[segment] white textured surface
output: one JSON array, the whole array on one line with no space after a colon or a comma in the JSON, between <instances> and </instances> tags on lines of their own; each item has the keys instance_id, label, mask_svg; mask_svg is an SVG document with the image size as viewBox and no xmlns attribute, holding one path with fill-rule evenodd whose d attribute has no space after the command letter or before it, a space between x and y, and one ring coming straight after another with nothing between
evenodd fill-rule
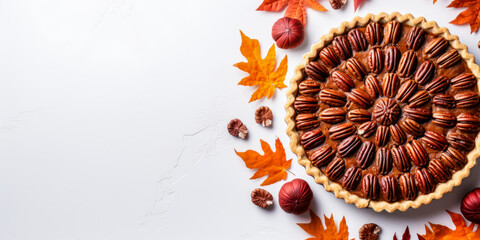
<instances>
[{"instance_id":1,"label":"white textured surface","mask_svg":"<svg viewBox=\"0 0 480 240\"><path fill-rule=\"evenodd\" d=\"M123 0L1 0L0 6L0 137L0 239L14 240L47 239L51 240L83 239L304 239L309 236L295 224L309 221L308 214L296 216L286 214L277 206L268 212L250 204L250 192L262 182L248 179L253 174L234 153L233 148L243 151L249 148L259 150L259 137L272 144L278 135L286 148L288 158L296 158L289 150L284 119L285 89L277 92L273 99L247 103L254 89L235 85L246 74L231 65L244 60L239 51L241 29L250 37L259 39L264 55L273 42L270 35L271 24L283 14L254 11L262 1L232 1L210 0L205 1ZM423 225L429 221L452 226L444 208L459 212L459 203L466 192L480 183L479 167L474 167L471 176L452 192L426 206L403 213L376 213L369 209L358 209L326 192L305 173L305 169L294 162L291 171L311 184L315 196L313 208L317 214L333 214L338 222L344 214L350 229L350 237L357 237L357 230L363 223L376 222L383 228L382 239L391 239L394 232L402 232L407 224L413 233L424 233ZM430 0L405 0L399 1L369 0L354 14L352 0L342 10L323 13L308 9L307 39L299 48L292 50L277 50L278 60L288 53L289 67L286 84L302 56L319 37L343 21L370 13L397 11L425 17L449 28L452 34L458 34L461 42L469 46L472 54L479 57L478 34L469 35L469 26L455 26L448 23L462 10L445 8L450 1L440 0L433 6ZM250 138L246 141L230 137L226 131L227 122L234 117L241 118L250 130ZM267 130L254 122L253 113L261 104L271 107L274 113L274 127ZM276 195L283 182L264 187ZM328 1L320 0L329 10Z\"/></svg>"}]
</instances>

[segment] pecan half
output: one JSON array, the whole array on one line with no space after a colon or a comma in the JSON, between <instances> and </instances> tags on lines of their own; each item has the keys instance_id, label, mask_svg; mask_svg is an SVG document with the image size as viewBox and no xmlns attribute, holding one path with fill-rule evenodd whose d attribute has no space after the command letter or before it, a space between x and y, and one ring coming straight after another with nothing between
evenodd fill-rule
<instances>
[{"instance_id":1,"label":"pecan half","mask_svg":"<svg viewBox=\"0 0 480 240\"><path fill-rule=\"evenodd\" d=\"M336 10L341 8L346 2L346 0L329 0L330 3L332 8Z\"/></svg>"},{"instance_id":2,"label":"pecan half","mask_svg":"<svg viewBox=\"0 0 480 240\"><path fill-rule=\"evenodd\" d=\"M442 53L447 49L448 45L448 44L447 40L442 37L438 37L434 39L427 44L424 50L424 53L428 55L427 56L431 58L436 56Z\"/></svg>"},{"instance_id":3,"label":"pecan half","mask_svg":"<svg viewBox=\"0 0 480 240\"><path fill-rule=\"evenodd\" d=\"M328 108L322 111L319 116L322 121L327 123L331 123L332 124L342 122L345 120L345 116L346 112L344 109L335 107L333 108Z\"/></svg>"},{"instance_id":4,"label":"pecan half","mask_svg":"<svg viewBox=\"0 0 480 240\"><path fill-rule=\"evenodd\" d=\"M319 107L317 100L315 97L312 97L300 95L298 96L297 96L294 102L294 107L298 112L305 113L313 113L317 111Z\"/></svg>"},{"instance_id":5,"label":"pecan half","mask_svg":"<svg viewBox=\"0 0 480 240\"><path fill-rule=\"evenodd\" d=\"M434 113L433 112L432 119L433 117L432 123L445 128L450 128L454 126L455 126L456 116L451 113L443 111L438 111Z\"/></svg>"},{"instance_id":6,"label":"pecan half","mask_svg":"<svg viewBox=\"0 0 480 240\"><path fill-rule=\"evenodd\" d=\"M347 113L347 116L350 121L357 122L365 122L370 120L371 118L371 114L368 110L362 109L353 109Z\"/></svg>"},{"instance_id":7,"label":"pecan half","mask_svg":"<svg viewBox=\"0 0 480 240\"><path fill-rule=\"evenodd\" d=\"M384 75L383 82L383 86L382 84L383 89L383 93L386 97L390 97L390 98L395 96L398 90L400 84L400 80L397 75L398 74L392 73L387 73Z\"/></svg>"},{"instance_id":8,"label":"pecan half","mask_svg":"<svg viewBox=\"0 0 480 240\"><path fill-rule=\"evenodd\" d=\"M431 193L435 189L435 185L436 185L434 177L424 168L420 169L415 170L415 181L419 190L423 193L426 194Z\"/></svg>"},{"instance_id":9,"label":"pecan half","mask_svg":"<svg viewBox=\"0 0 480 240\"><path fill-rule=\"evenodd\" d=\"M377 151L376 155L375 164L376 173L383 175L386 175L391 171L393 163L392 164L392 159L390 151L385 148L381 148Z\"/></svg>"},{"instance_id":10,"label":"pecan half","mask_svg":"<svg viewBox=\"0 0 480 240\"><path fill-rule=\"evenodd\" d=\"M413 108L422 106L430 101L430 97L427 91L423 90L421 90L414 94L409 100L409 107Z\"/></svg>"},{"instance_id":11,"label":"pecan half","mask_svg":"<svg viewBox=\"0 0 480 240\"><path fill-rule=\"evenodd\" d=\"M390 136L389 128L386 126L378 126L375 137L375 141L378 147L379 146L383 146L387 144Z\"/></svg>"},{"instance_id":12,"label":"pecan half","mask_svg":"<svg viewBox=\"0 0 480 240\"><path fill-rule=\"evenodd\" d=\"M480 99L478 95L478 93L471 91L464 91L466 92L461 92L457 93L454 97L456 101L456 104L458 108L470 108L475 106L479 103Z\"/></svg>"},{"instance_id":13,"label":"pecan half","mask_svg":"<svg viewBox=\"0 0 480 240\"><path fill-rule=\"evenodd\" d=\"M367 93L373 98L375 99L376 98L382 94L382 89L379 82L374 75L370 75L366 78L365 83L365 85Z\"/></svg>"},{"instance_id":14,"label":"pecan half","mask_svg":"<svg viewBox=\"0 0 480 240\"><path fill-rule=\"evenodd\" d=\"M396 201L398 198L398 188L399 188L397 180L394 176L389 175L381 178L380 183L381 190L383 198L387 201L392 202Z\"/></svg>"},{"instance_id":15,"label":"pecan half","mask_svg":"<svg viewBox=\"0 0 480 240\"><path fill-rule=\"evenodd\" d=\"M448 94L436 94L431 102L435 105L439 107L446 108L450 109L455 108L455 104L456 104L454 97Z\"/></svg>"},{"instance_id":16,"label":"pecan half","mask_svg":"<svg viewBox=\"0 0 480 240\"><path fill-rule=\"evenodd\" d=\"M390 125L389 127L391 138L395 143L399 144L403 144L407 139L407 137L404 131L400 126L399 124L392 124L394 125Z\"/></svg>"},{"instance_id":17,"label":"pecan half","mask_svg":"<svg viewBox=\"0 0 480 240\"><path fill-rule=\"evenodd\" d=\"M410 174L408 173L404 173L406 174L401 174L398 180L400 191L404 199L411 200L415 199L417 196L417 192L418 192L414 177Z\"/></svg>"},{"instance_id":18,"label":"pecan half","mask_svg":"<svg viewBox=\"0 0 480 240\"><path fill-rule=\"evenodd\" d=\"M424 133L424 129L423 126L414 120L410 119L405 119L401 124L402 128L408 133L416 137L420 136Z\"/></svg>"},{"instance_id":19,"label":"pecan half","mask_svg":"<svg viewBox=\"0 0 480 240\"><path fill-rule=\"evenodd\" d=\"M325 145L320 148L314 151L309 157L315 167L319 168L326 165L332 161L335 156L336 152L330 145Z\"/></svg>"},{"instance_id":20,"label":"pecan half","mask_svg":"<svg viewBox=\"0 0 480 240\"><path fill-rule=\"evenodd\" d=\"M414 80L408 79L409 80L405 80L402 85L398 91L398 93L396 96L397 100L401 102L407 102L414 93L415 95L415 93L417 89L417 84Z\"/></svg>"},{"instance_id":21,"label":"pecan half","mask_svg":"<svg viewBox=\"0 0 480 240\"><path fill-rule=\"evenodd\" d=\"M392 147L391 150L392 157L395 168L402 172L408 172L411 166L410 161L408 158L407 151L404 146L400 146L396 147Z\"/></svg>"},{"instance_id":22,"label":"pecan half","mask_svg":"<svg viewBox=\"0 0 480 240\"><path fill-rule=\"evenodd\" d=\"M341 157L346 157L354 153L360 146L362 142L361 141L360 137L359 137L356 135L351 135L351 136L345 139L337 146L338 154Z\"/></svg>"},{"instance_id":23,"label":"pecan half","mask_svg":"<svg viewBox=\"0 0 480 240\"><path fill-rule=\"evenodd\" d=\"M347 123L344 123L332 126L329 130L331 140L338 140L343 139L355 133L356 129L354 124L350 122L345 122Z\"/></svg>"},{"instance_id":24,"label":"pecan half","mask_svg":"<svg viewBox=\"0 0 480 240\"><path fill-rule=\"evenodd\" d=\"M463 167L467 162L467 160L464 154L463 154L458 150L452 147L449 147L446 151L442 153L441 158L442 162L449 168L453 170L459 170L463 168Z\"/></svg>"},{"instance_id":25,"label":"pecan half","mask_svg":"<svg viewBox=\"0 0 480 240\"><path fill-rule=\"evenodd\" d=\"M371 48L368 54L368 59L367 59L369 70L373 73L378 74L382 71L383 67L384 58L383 53L380 47Z\"/></svg>"},{"instance_id":26,"label":"pecan half","mask_svg":"<svg viewBox=\"0 0 480 240\"><path fill-rule=\"evenodd\" d=\"M411 28L408 34L406 42L407 48L414 51L420 48L425 38L423 29L417 26Z\"/></svg>"},{"instance_id":27,"label":"pecan half","mask_svg":"<svg viewBox=\"0 0 480 240\"><path fill-rule=\"evenodd\" d=\"M429 158L428 154L424 148L419 141L415 140L412 140L412 141L406 144L405 147L407 151L407 153L409 157L415 165L420 166L424 166L428 164Z\"/></svg>"},{"instance_id":28,"label":"pecan half","mask_svg":"<svg viewBox=\"0 0 480 240\"><path fill-rule=\"evenodd\" d=\"M309 150L314 148L320 145L324 142L326 138L322 131L320 129L317 129L303 133L300 137L300 142L304 149Z\"/></svg>"},{"instance_id":29,"label":"pecan half","mask_svg":"<svg viewBox=\"0 0 480 240\"><path fill-rule=\"evenodd\" d=\"M259 188L257 188L251 192L251 199L254 204L262 208L266 208L271 205L273 204L273 196L267 191L263 189Z\"/></svg>"},{"instance_id":30,"label":"pecan half","mask_svg":"<svg viewBox=\"0 0 480 240\"><path fill-rule=\"evenodd\" d=\"M243 123L241 120L234 118L236 119L232 119L227 126L227 129L230 135L237 137L239 137L243 139L247 138L248 134L248 132L247 128Z\"/></svg>"},{"instance_id":31,"label":"pecan half","mask_svg":"<svg viewBox=\"0 0 480 240\"><path fill-rule=\"evenodd\" d=\"M346 69L355 76L357 80L362 80L365 75L367 72L367 71L364 66L361 62L354 58L351 58L346 61Z\"/></svg>"},{"instance_id":32,"label":"pecan half","mask_svg":"<svg viewBox=\"0 0 480 240\"><path fill-rule=\"evenodd\" d=\"M348 33L348 38L351 44L352 48L356 51L365 51L368 47L368 43L364 34L364 33L359 30L355 28L355 29L350 30Z\"/></svg>"},{"instance_id":33,"label":"pecan half","mask_svg":"<svg viewBox=\"0 0 480 240\"><path fill-rule=\"evenodd\" d=\"M444 150L448 147L448 143L445 137L436 132L431 131L427 131L424 133L424 137L421 139L424 144L431 148L435 150Z\"/></svg>"},{"instance_id":34,"label":"pecan half","mask_svg":"<svg viewBox=\"0 0 480 240\"><path fill-rule=\"evenodd\" d=\"M428 121L431 117L432 116L432 112L428 109L424 108L413 108L407 107L403 109L408 118L412 119L418 122L424 122Z\"/></svg>"},{"instance_id":35,"label":"pecan half","mask_svg":"<svg viewBox=\"0 0 480 240\"><path fill-rule=\"evenodd\" d=\"M376 199L378 195L379 189L378 177L372 174L367 174L363 177L361 187L362 193L365 198L374 199Z\"/></svg>"},{"instance_id":36,"label":"pecan half","mask_svg":"<svg viewBox=\"0 0 480 240\"><path fill-rule=\"evenodd\" d=\"M423 62L418 68L414 78L416 82L422 85L426 84L427 82L431 80L434 75L435 71L435 66L432 61L427 60Z\"/></svg>"},{"instance_id":37,"label":"pecan half","mask_svg":"<svg viewBox=\"0 0 480 240\"><path fill-rule=\"evenodd\" d=\"M326 88L321 91L319 95L319 98L322 103L332 106L340 107L345 105L346 103L346 98L345 94L341 91L337 91L332 89L328 89Z\"/></svg>"},{"instance_id":38,"label":"pecan half","mask_svg":"<svg viewBox=\"0 0 480 240\"><path fill-rule=\"evenodd\" d=\"M433 177L437 183L443 183L451 179L452 174L446 165L441 161L437 159L433 159L430 163L429 162L428 171Z\"/></svg>"},{"instance_id":39,"label":"pecan half","mask_svg":"<svg viewBox=\"0 0 480 240\"><path fill-rule=\"evenodd\" d=\"M400 38L402 30L402 27L400 23L396 21L391 21L386 24L385 23L384 32L384 43L387 44L396 44Z\"/></svg>"},{"instance_id":40,"label":"pecan half","mask_svg":"<svg viewBox=\"0 0 480 240\"><path fill-rule=\"evenodd\" d=\"M370 137L376 132L377 124L373 121L368 121L370 122L366 122L360 125L358 129L358 134L363 137L365 138L369 138Z\"/></svg>"},{"instance_id":41,"label":"pecan half","mask_svg":"<svg viewBox=\"0 0 480 240\"><path fill-rule=\"evenodd\" d=\"M407 51L405 52L404 52L400 60L399 66L397 71L399 76L402 77L407 77L414 73L417 66L417 57L414 51Z\"/></svg>"},{"instance_id":42,"label":"pecan half","mask_svg":"<svg viewBox=\"0 0 480 240\"><path fill-rule=\"evenodd\" d=\"M444 69L449 68L460 62L461 58L457 50L453 49L445 53L437 59L437 63L439 66L439 68L443 68Z\"/></svg>"},{"instance_id":43,"label":"pecan half","mask_svg":"<svg viewBox=\"0 0 480 240\"><path fill-rule=\"evenodd\" d=\"M255 115L255 119L256 123L260 124L265 127L270 127L272 124L273 118L273 114L271 110L271 109L266 106L261 106L256 110ZM303 109L311 107L310 103L304 102L303 104L299 104L302 106L300 108L304 107ZM318 106L316 99L314 99L316 105ZM299 96L298 95L297 100L301 97L303 97L304 96ZM306 97L309 98L311 97ZM319 107L315 108L316 109ZM310 111L313 112L315 111Z\"/></svg>"},{"instance_id":44,"label":"pecan half","mask_svg":"<svg viewBox=\"0 0 480 240\"><path fill-rule=\"evenodd\" d=\"M469 151L473 149L474 145L474 140L462 133L450 132L447 136L447 140L450 145L455 148L461 150Z\"/></svg>"},{"instance_id":45,"label":"pecan half","mask_svg":"<svg viewBox=\"0 0 480 240\"><path fill-rule=\"evenodd\" d=\"M377 224L371 223L367 224L364 224L359 230L359 239L362 240L378 240L380 231L381 231L380 227Z\"/></svg>"},{"instance_id":46,"label":"pecan half","mask_svg":"<svg viewBox=\"0 0 480 240\"><path fill-rule=\"evenodd\" d=\"M434 79L426 85L424 89L429 93L432 94L434 94L445 91L449 86L449 80L447 77L443 76L440 76Z\"/></svg>"},{"instance_id":47,"label":"pecan half","mask_svg":"<svg viewBox=\"0 0 480 240\"><path fill-rule=\"evenodd\" d=\"M327 67L320 63L319 62L311 61L306 65L305 70L306 74L311 78L318 81L324 81L325 79L329 74Z\"/></svg>"},{"instance_id":48,"label":"pecan half","mask_svg":"<svg viewBox=\"0 0 480 240\"><path fill-rule=\"evenodd\" d=\"M331 77L332 81L342 90L345 92L349 92L348 91L355 86L353 81L349 75L339 70L336 70L332 72Z\"/></svg>"},{"instance_id":49,"label":"pecan half","mask_svg":"<svg viewBox=\"0 0 480 240\"><path fill-rule=\"evenodd\" d=\"M318 127L320 125L320 121L315 114L306 113L304 114L298 114L296 118L296 126L298 130L307 130Z\"/></svg>"},{"instance_id":50,"label":"pecan half","mask_svg":"<svg viewBox=\"0 0 480 240\"><path fill-rule=\"evenodd\" d=\"M399 116L400 116L401 110L398 104L392 99L388 98L386 99L380 99L376 104L373 111L373 115L376 121L382 125L389 125L393 123L398 120Z\"/></svg>"},{"instance_id":51,"label":"pecan half","mask_svg":"<svg viewBox=\"0 0 480 240\"><path fill-rule=\"evenodd\" d=\"M356 160L357 164L360 168L365 169L370 166L374 158L375 154L375 145L370 141L364 141L356 156Z\"/></svg>"},{"instance_id":52,"label":"pecan half","mask_svg":"<svg viewBox=\"0 0 480 240\"><path fill-rule=\"evenodd\" d=\"M343 178L342 181L342 186L347 190L352 190L356 188L360 181L362 176L361 170L358 168L354 167L350 167L345 173Z\"/></svg>"},{"instance_id":53,"label":"pecan half","mask_svg":"<svg viewBox=\"0 0 480 240\"><path fill-rule=\"evenodd\" d=\"M355 89L348 93L346 93L346 94L349 99L354 103L358 105L359 107L364 108L368 108L373 102L371 98L366 92L359 89Z\"/></svg>"},{"instance_id":54,"label":"pecan half","mask_svg":"<svg viewBox=\"0 0 480 240\"><path fill-rule=\"evenodd\" d=\"M320 52L319 57L322 62L328 66L332 68L333 68L340 64L340 60L336 53L335 52L332 47L324 47Z\"/></svg>"},{"instance_id":55,"label":"pecan half","mask_svg":"<svg viewBox=\"0 0 480 240\"><path fill-rule=\"evenodd\" d=\"M390 46L386 48L385 53L385 68L387 72L394 72L397 70L399 61L401 56L401 52L400 51L397 47L393 46Z\"/></svg>"},{"instance_id":56,"label":"pecan half","mask_svg":"<svg viewBox=\"0 0 480 240\"><path fill-rule=\"evenodd\" d=\"M340 58L340 59L345 60L351 57L352 55L352 49L349 42L345 36L338 36L336 37L335 37L332 43L333 46L335 51Z\"/></svg>"},{"instance_id":57,"label":"pecan half","mask_svg":"<svg viewBox=\"0 0 480 240\"><path fill-rule=\"evenodd\" d=\"M458 89L465 89L472 88L476 83L476 77L471 73L463 73L451 79L450 82L452 87Z\"/></svg>"},{"instance_id":58,"label":"pecan half","mask_svg":"<svg viewBox=\"0 0 480 240\"><path fill-rule=\"evenodd\" d=\"M345 170L345 163L343 159L339 158L335 158L332 162L329 163L325 170L325 173L327 177L331 180L336 180L341 178L342 177Z\"/></svg>"},{"instance_id":59,"label":"pecan half","mask_svg":"<svg viewBox=\"0 0 480 240\"><path fill-rule=\"evenodd\" d=\"M457 129L461 131L474 133L480 131L480 118L474 115L466 113L462 113L457 116Z\"/></svg>"},{"instance_id":60,"label":"pecan half","mask_svg":"<svg viewBox=\"0 0 480 240\"><path fill-rule=\"evenodd\" d=\"M376 22L370 22L367 26L365 32L366 38L371 45L378 45L382 43L383 37L382 32L382 28L380 24Z\"/></svg>"},{"instance_id":61,"label":"pecan half","mask_svg":"<svg viewBox=\"0 0 480 240\"><path fill-rule=\"evenodd\" d=\"M302 95L310 96L314 96L320 92L320 82L311 79L307 79L299 83L299 93Z\"/></svg>"}]
</instances>

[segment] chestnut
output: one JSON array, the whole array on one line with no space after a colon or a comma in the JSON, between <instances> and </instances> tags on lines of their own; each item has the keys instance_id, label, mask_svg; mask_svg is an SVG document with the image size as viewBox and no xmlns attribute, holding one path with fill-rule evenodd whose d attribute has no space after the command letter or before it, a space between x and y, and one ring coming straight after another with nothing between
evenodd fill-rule
<instances>
[{"instance_id":1,"label":"chestnut","mask_svg":"<svg viewBox=\"0 0 480 240\"><path fill-rule=\"evenodd\" d=\"M464 217L468 220L474 223L480 224L480 188L475 188L470 192L466 194L462 201L461 207L461 211Z\"/></svg>"},{"instance_id":2,"label":"chestnut","mask_svg":"<svg viewBox=\"0 0 480 240\"><path fill-rule=\"evenodd\" d=\"M283 17L275 22L272 28L272 37L275 41L278 47L284 49L288 49L297 47L303 42L305 35L304 31L304 27L301 21L295 18Z\"/></svg>"},{"instance_id":3,"label":"chestnut","mask_svg":"<svg viewBox=\"0 0 480 240\"><path fill-rule=\"evenodd\" d=\"M295 179L290 182L285 183L281 188L279 192L279 205L284 211L288 213L292 213L298 215L306 212L309 208L313 198L313 194L311 189L307 182L301 179Z\"/></svg>"}]
</instances>

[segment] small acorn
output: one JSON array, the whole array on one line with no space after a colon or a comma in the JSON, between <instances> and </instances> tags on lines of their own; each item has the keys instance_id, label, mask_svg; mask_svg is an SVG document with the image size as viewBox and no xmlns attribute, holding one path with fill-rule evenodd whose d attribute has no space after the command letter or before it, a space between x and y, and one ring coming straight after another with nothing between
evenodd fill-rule
<instances>
[{"instance_id":1,"label":"small acorn","mask_svg":"<svg viewBox=\"0 0 480 240\"><path fill-rule=\"evenodd\" d=\"M272 36L276 43L279 48L285 49L289 49L297 47L303 42L305 36L304 27L301 21L295 18L283 17L275 22L272 28Z\"/></svg>"},{"instance_id":2,"label":"small acorn","mask_svg":"<svg viewBox=\"0 0 480 240\"><path fill-rule=\"evenodd\" d=\"M480 188L475 188L464 197L461 204L461 211L464 217L468 220L474 223L480 224Z\"/></svg>"},{"instance_id":3,"label":"small acorn","mask_svg":"<svg viewBox=\"0 0 480 240\"><path fill-rule=\"evenodd\" d=\"M292 213L298 215L306 212L309 208L313 198L313 193L307 182L301 179L295 179L290 182L285 183L281 188L279 192L279 205L284 211L288 213Z\"/></svg>"}]
</instances>

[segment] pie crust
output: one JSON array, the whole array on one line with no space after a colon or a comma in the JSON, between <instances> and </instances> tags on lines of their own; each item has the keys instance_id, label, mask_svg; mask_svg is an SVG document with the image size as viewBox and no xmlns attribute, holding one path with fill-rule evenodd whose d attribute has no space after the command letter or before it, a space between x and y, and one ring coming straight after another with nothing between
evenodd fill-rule
<instances>
[{"instance_id":1,"label":"pie crust","mask_svg":"<svg viewBox=\"0 0 480 240\"><path fill-rule=\"evenodd\" d=\"M455 172L450 180L444 183L437 184L435 191L428 194L420 194L413 200L404 200L396 202L389 202L381 200L372 200L361 197L345 189L338 183L332 181L318 168L313 165L306 155L306 151L300 143L300 136L296 129L296 125L295 118L296 112L293 105L298 92L299 83L304 79L306 65L311 61L317 58L319 51L332 42L334 37L339 35L343 35L353 28L366 26L369 22L375 22L384 23L394 20L410 26L417 26L435 35L445 38L453 49L456 49L476 78L477 80L477 86L480 86L480 67L475 64L473 55L469 54L467 46L459 42L458 36L450 34L447 28L440 28L435 21L426 21L424 17L415 18L410 14L403 15L397 12L389 14L383 12L376 15L369 14L364 17L355 17L351 22L343 22L340 27L331 29L329 33L321 37L321 39L311 47L311 51L303 56L302 63L295 68L295 74L290 83L290 87L287 93L287 102L285 106L287 113L285 118L287 125L287 133L291 139L290 146L293 152L297 155L299 164L305 166L307 174L314 177L316 183L322 184L326 190L334 193L336 197L344 199L347 204L354 204L359 208L364 208L368 207L378 212L383 211L392 212L396 210L405 211L411 207L417 208L424 204L428 204L434 199L439 199L446 193L452 191L453 187L460 185L462 180L468 176L471 168L475 165L476 159L480 154L480 134L476 135L474 147L466 156L468 161L462 169Z\"/></svg>"}]
</instances>

